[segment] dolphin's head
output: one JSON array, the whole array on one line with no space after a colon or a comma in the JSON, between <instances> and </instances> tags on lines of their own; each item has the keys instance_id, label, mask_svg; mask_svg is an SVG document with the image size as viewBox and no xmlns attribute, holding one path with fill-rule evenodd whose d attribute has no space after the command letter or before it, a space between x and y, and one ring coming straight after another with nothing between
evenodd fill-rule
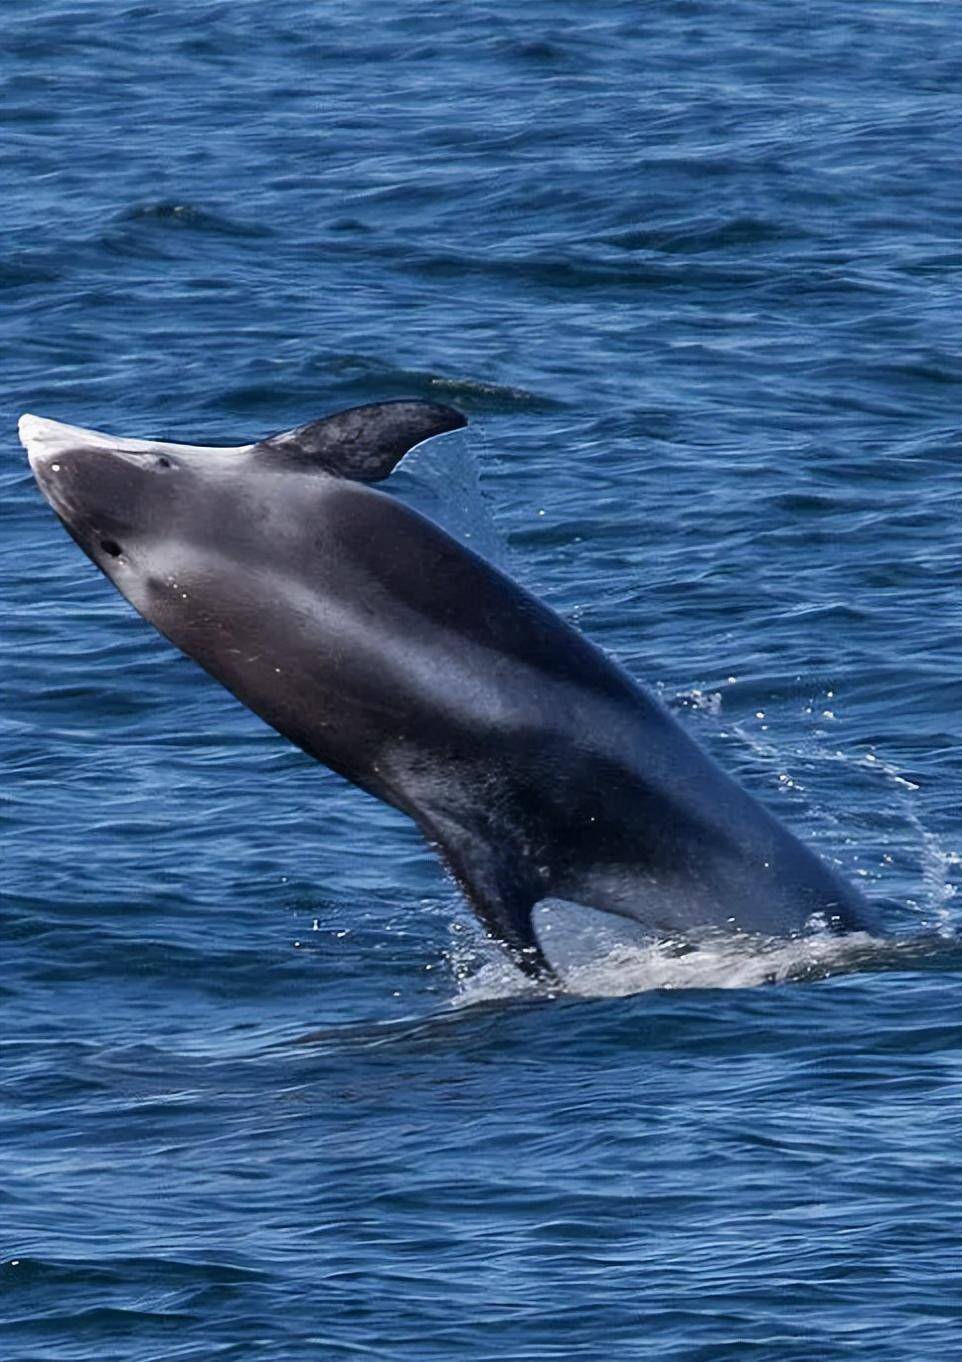
<instances>
[{"instance_id":1,"label":"dolphin's head","mask_svg":"<svg viewBox=\"0 0 962 1362\"><path fill-rule=\"evenodd\" d=\"M233 447L210 447L121 438L31 415L22 416L18 430L40 490L76 542L127 599L160 630L194 656L202 649L199 639L213 629L243 629L254 614L277 608L277 583L306 566L318 538L321 502L339 486L385 478L407 450L424 440L465 425L464 417L450 408L424 402L391 402L351 409L255 443Z\"/></svg>"},{"instance_id":2,"label":"dolphin's head","mask_svg":"<svg viewBox=\"0 0 962 1362\"><path fill-rule=\"evenodd\" d=\"M203 483L210 483L227 455L243 456L245 450L203 450L143 441L114 439L95 432L26 414L19 422L19 433L39 488L72 537L124 594L128 594L132 575L145 571L157 547L193 519L203 497Z\"/></svg>"},{"instance_id":3,"label":"dolphin's head","mask_svg":"<svg viewBox=\"0 0 962 1362\"><path fill-rule=\"evenodd\" d=\"M123 438L27 414L20 418L19 433L41 491L73 537L113 581L125 562L130 566L151 542L168 542L190 531L193 538L220 530L222 519L233 513L248 524L269 484L274 492L280 475L290 490L292 474L301 476L303 492L307 475L326 474L353 481L374 482L386 477L405 453L423 440L465 426L465 418L453 409L432 402L396 401L354 408L252 444L233 447L212 447Z\"/></svg>"}]
</instances>

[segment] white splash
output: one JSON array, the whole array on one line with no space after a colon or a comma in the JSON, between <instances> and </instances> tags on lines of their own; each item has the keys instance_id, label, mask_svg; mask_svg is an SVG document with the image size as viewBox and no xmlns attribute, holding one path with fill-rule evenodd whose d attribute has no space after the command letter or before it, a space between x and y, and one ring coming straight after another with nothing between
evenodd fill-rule
<instances>
[{"instance_id":1,"label":"white splash","mask_svg":"<svg viewBox=\"0 0 962 1362\"><path fill-rule=\"evenodd\" d=\"M871 966L874 960L888 965L899 943L883 942L863 932L841 937L826 934L783 939L716 933L696 941L657 940L643 945L622 943L590 960L558 966L564 995L592 998L621 997L657 990L702 989L743 989L784 982L819 979ZM525 978L501 954L489 956L477 971L459 978L455 1006L466 1006L519 996L545 996L546 988Z\"/></svg>"}]
</instances>

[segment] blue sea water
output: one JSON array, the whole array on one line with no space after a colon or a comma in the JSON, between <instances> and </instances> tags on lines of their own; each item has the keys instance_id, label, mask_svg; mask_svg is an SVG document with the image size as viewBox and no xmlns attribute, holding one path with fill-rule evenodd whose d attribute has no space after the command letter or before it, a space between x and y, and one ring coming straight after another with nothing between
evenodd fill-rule
<instances>
[{"instance_id":1,"label":"blue sea water","mask_svg":"<svg viewBox=\"0 0 962 1362\"><path fill-rule=\"evenodd\" d=\"M4 133L0 147L4 842L0 1353L7 1362L292 1362L368 1358L383 1362L946 1362L959 1356L958 981L959 792L958 437L959 11L947 3L550 0L472 5L274 0L4 0L0 22ZM531 993L491 947L411 825L288 747L143 623L72 545L36 491L14 434L21 410L130 435L234 444L354 403L408 395L448 400L471 416L471 431L422 448L391 482L493 554L663 695L721 761L880 903L891 945L620 942L560 909L542 915L546 941L569 959L569 991L554 1000Z\"/></svg>"}]
</instances>

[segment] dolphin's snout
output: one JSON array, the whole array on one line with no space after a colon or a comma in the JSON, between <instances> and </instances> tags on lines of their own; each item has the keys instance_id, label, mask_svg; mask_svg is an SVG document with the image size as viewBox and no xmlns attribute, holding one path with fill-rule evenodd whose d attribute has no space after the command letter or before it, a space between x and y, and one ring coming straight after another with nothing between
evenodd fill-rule
<instances>
[{"instance_id":1,"label":"dolphin's snout","mask_svg":"<svg viewBox=\"0 0 962 1362\"><path fill-rule=\"evenodd\" d=\"M65 436L70 429L55 421L39 417L29 413L22 415L18 423L18 432L21 443L27 451L28 459L35 473L38 471L38 466L47 464L67 447L68 441Z\"/></svg>"},{"instance_id":2,"label":"dolphin's snout","mask_svg":"<svg viewBox=\"0 0 962 1362\"><path fill-rule=\"evenodd\" d=\"M25 413L20 418L18 424L18 432L21 443L27 448L33 443L38 443L42 438L44 427L51 423L30 413Z\"/></svg>"},{"instance_id":3,"label":"dolphin's snout","mask_svg":"<svg viewBox=\"0 0 962 1362\"><path fill-rule=\"evenodd\" d=\"M104 554L117 559L122 553L119 543L125 538L131 522L131 509L137 502L137 489L128 465L143 462L141 457L116 448L108 436L26 412L18 422L19 437L26 450L31 470L41 493L72 534L99 565Z\"/></svg>"}]
</instances>

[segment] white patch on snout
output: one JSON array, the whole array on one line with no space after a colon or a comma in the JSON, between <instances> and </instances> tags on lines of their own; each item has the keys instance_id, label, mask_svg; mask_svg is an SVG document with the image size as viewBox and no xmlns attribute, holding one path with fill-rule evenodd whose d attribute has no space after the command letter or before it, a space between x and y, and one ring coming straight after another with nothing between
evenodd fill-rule
<instances>
[{"instance_id":1,"label":"white patch on snout","mask_svg":"<svg viewBox=\"0 0 962 1362\"><path fill-rule=\"evenodd\" d=\"M31 466L36 473L38 464L47 464L49 460L56 458L64 449L77 442L76 438L77 430L59 423L34 416L26 413L19 419L18 430L20 441L27 451ZM60 471L59 464L54 463L49 465L54 472Z\"/></svg>"},{"instance_id":2,"label":"white patch on snout","mask_svg":"<svg viewBox=\"0 0 962 1362\"><path fill-rule=\"evenodd\" d=\"M240 455L251 449L252 444L234 447L189 445L121 437L28 414L21 416L18 425L19 438L26 450L32 467L37 471L38 466L49 466L56 471L48 462L75 448L99 448L118 454L171 454L185 457L196 454L205 455Z\"/></svg>"}]
</instances>

